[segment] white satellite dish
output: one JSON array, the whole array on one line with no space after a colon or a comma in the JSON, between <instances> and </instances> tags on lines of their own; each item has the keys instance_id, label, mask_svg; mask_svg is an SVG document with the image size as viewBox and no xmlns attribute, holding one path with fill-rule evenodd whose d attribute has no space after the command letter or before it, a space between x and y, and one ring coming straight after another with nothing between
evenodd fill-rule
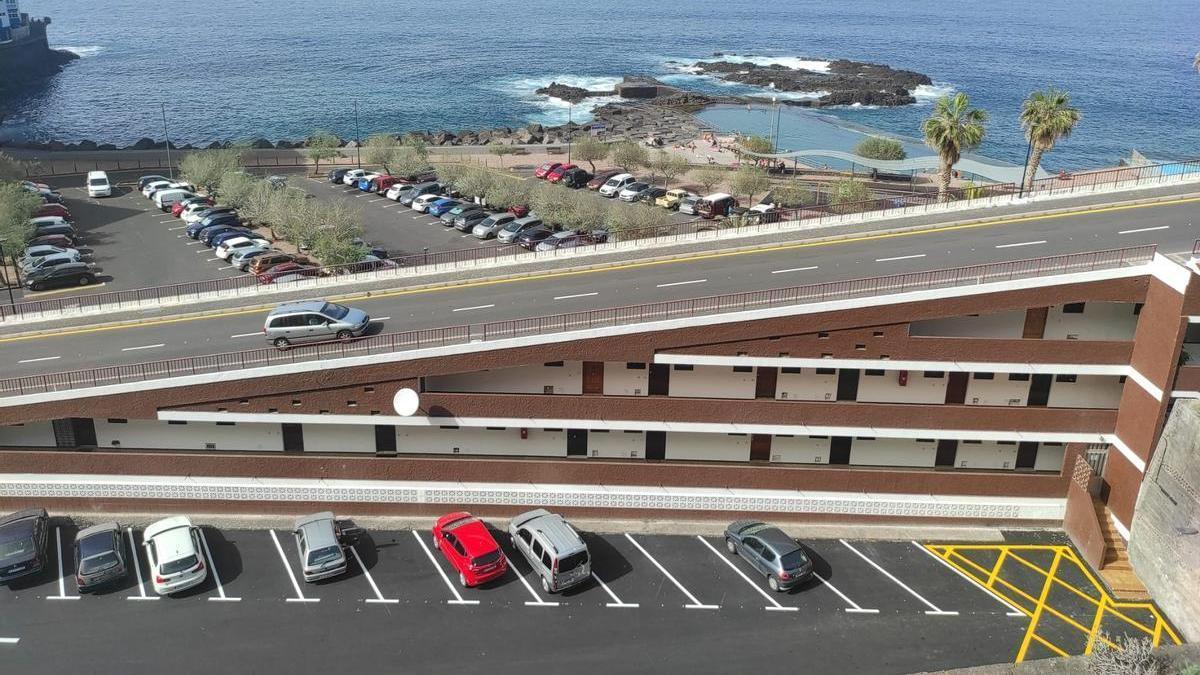
<instances>
[{"instance_id":1,"label":"white satellite dish","mask_svg":"<svg viewBox=\"0 0 1200 675\"><path fill-rule=\"evenodd\" d=\"M396 413L402 416L411 416L419 410L419 396L417 392L409 388L402 388L395 393L393 400L393 405Z\"/></svg>"}]
</instances>

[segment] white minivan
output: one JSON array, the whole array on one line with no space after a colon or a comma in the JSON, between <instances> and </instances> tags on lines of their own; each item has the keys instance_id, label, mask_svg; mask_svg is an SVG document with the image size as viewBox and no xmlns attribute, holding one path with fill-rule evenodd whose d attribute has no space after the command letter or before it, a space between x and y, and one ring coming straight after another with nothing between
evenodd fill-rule
<instances>
[{"instance_id":1,"label":"white minivan","mask_svg":"<svg viewBox=\"0 0 1200 675\"><path fill-rule=\"evenodd\" d=\"M636 178L632 174L624 173L611 177L605 184L599 188L599 194L604 197L614 197L631 183L636 182Z\"/></svg>"},{"instance_id":2,"label":"white minivan","mask_svg":"<svg viewBox=\"0 0 1200 675\"><path fill-rule=\"evenodd\" d=\"M89 197L108 197L112 195L112 187L106 172L102 171L90 171L87 175L87 191Z\"/></svg>"}]
</instances>

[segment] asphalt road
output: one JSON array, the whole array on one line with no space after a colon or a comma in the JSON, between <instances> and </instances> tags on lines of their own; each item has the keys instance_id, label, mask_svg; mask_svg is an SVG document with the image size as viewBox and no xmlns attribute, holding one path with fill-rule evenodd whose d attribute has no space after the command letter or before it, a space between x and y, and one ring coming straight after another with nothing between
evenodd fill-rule
<instances>
[{"instance_id":1,"label":"asphalt road","mask_svg":"<svg viewBox=\"0 0 1200 675\"><path fill-rule=\"evenodd\" d=\"M210 673L243 670L251 663L268 672L537 672L532 669L577 672L778 672L797 667L812 673L902 673L1012 661L1029 621L909 541L813 540L806 543L819 578L787 593L773 593L746 562L725 552L720 537L583 534L593 557L593 581L558 595L547 595L503 534L495 533L514 566L503 578L479 588L464 589L425 531L375 531L360 541L346 576L313 584L292 581L298 573L294 541L288 531L203 529L211 573L204 585L175 597L155 599L144 554L138 557L140 572L102 593L78 597L69 550L77 527L68 519L55 519L65 558L60 565L53 538L45 571L0 590L0 671L25 673L97 671ZM1064 645L1072 642L1069 628L1038 630Z\"/></svg>"},{"instance_id":2,"label":"asphalt road","mask_svg":"<svg viewBox=\"0 0 1200 675\"><path fill-rule=\"evenodd\" d=\"M466 324L822 282L1156 243L1162 253L1191 251L1193 241L1200 236L1200 200L1048 217L1032 217L972 228L952 227L900 236L868 235L846 242L783 245L772 250L738 253L718 253L663 263L636 263L593 271L549 274L502 282L480 281L443 289L386 292L367 299L346 300L379 320L378 332L388 332ZM0 363L10 376L35 374L257 348L267 345L260 334L264 311L231 309L228 313L183 320L162 319L116 329L70 328L46 335L5 338Z\"/></svg>"}]
</instances>

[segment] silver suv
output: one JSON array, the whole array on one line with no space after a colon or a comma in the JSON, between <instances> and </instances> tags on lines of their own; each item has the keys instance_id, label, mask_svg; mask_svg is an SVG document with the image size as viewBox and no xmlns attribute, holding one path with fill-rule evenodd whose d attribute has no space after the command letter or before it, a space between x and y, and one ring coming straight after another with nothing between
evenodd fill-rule
<instances>
[{"instance_id":1,"label":"silver suv","mask_svg":"<svg viewBox=\"0 0 1200 675\"><path fill-rule=\"evenodd\" d=\"M285 349L296 342L329 340L333 338L345 340L361 336L367 329L371 321L369 316L363 311L320 300L310 300L280 304L269 313L264 323L264 336L279 349Z\"/></svg>"},{"instance_id":2,"label":"silver suv","mask_svg":"<svg viewBox=\"0 0 1200 675\"><path fill-rule=\"evenodd\" d=\"M517 516L510 521L509 532L513 546L521 553L541 580L542 589L547 593L554 593L583 582L590 577L590 556L586 545L578 534L560 515L550 513L543 509L536 509Z\"/></svg>"}]
</instances>

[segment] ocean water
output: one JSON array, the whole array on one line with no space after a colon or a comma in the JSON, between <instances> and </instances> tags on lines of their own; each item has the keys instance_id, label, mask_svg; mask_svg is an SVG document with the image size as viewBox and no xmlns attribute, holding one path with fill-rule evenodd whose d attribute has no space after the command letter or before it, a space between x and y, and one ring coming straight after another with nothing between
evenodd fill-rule
<instances>
[{"instance_id":1,"label":"ocean water","mask_svg":"<svg viewBox=\"0 0 1200 675\"><path fill-rule=\"evenodd\" d=\"M920 92L918 105L883 109L847 108L822 110L822 121L843 121L913 138L935 95L960 89L992 114L982 155L1020 164L1026 147L1016 120L1022 98L1032 89L1054 84L1068 89L1085 116L1074 134L1046 158L1052 169L1111 164L1134 148L1155 159L1200 157L1200 76L1190 66L1199 46L1200 4L1194 0L1080 0L947 3L929 0L684 0L673 2L610 0L600 3L564 3L558 0L443 0L437 3L222 0L203 2L107 0L99 6L83 0L22 0L22 11L52 17L51 42L83 56L43 89L11 104L0 136L127 143L143 136L162 137L164 103L171 137L185 143L219 139L298 138L319 127L350 138L356 135L354 101L358 101L358 132L450 129L587 119L594 102L573 107L536 97L533 90L553 80L602 89L626 73L645 73L707 91L745 91L687 71L686 65L718 51L738 53L748 60L819 64L834 57L873 61L927 73L936 83ZM723 128L753 128L764 112L720 115Z\"/></svg>"}]
</instances>

